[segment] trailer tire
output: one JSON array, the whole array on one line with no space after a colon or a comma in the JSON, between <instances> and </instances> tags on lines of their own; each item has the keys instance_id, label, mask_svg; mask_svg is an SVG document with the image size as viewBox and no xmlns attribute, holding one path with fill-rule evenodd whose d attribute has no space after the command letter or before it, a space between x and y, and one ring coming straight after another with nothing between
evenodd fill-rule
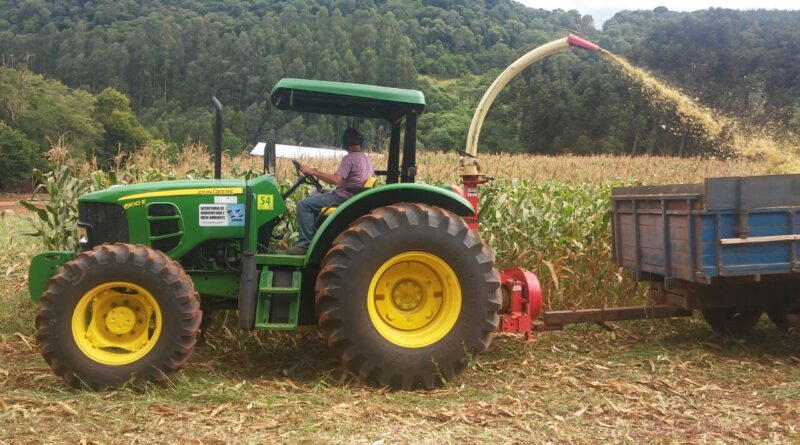
<instances>
[{"instance_id":1,"label":"trailer tire","mask_svg":"<svg viewBox=\"0 0 800 445\"><path fill-rule=\"evenodd\" d=\"M345 368L366 382L398 389L431 388L450 380L463 370L473 355L488 348L498 324L501 300L499 272L494 268L493 254L475 230L470 230L460 217L441 208L420 204L401 203L376 209L355 221L334 240L332 247L323 260L316 284L316 309L321 330L332 354L338 358Z\"/></svg>"},{"instance_id":2,"label":"trailer tire","mask_svg":"<svg viewBox=\"0 0 800 445\"><path fill-rule=\"evenodd\" d=\"M763 311L760 307L744 306L742 307L732 307L710 308L702 310L703 316L708 325L716 332L721 334L738 335L743 335L749 333L759 320Z\"/></svg>"},{"instance_id":3,"label":"trailer tire","mask_svg":"<svg viewBox=\"0 0 800 445\"><path fill-rule=\"evenodd\" d=\"M770 308L767 312L767 314L771 322L780 330L784 332L789 332L791 328L800 332L800 303L795 303L793 304L789 304L779 307Z\"/></svg>"},{"instance_id":4,"label":"trailer tire","mask_svg":"<svg viewBox=\"0 0 800 445\"><path fill-rule=\"evenodd\" d=\"M62 377L68 385L77 388L87 387L98 391L130 381L137 384L149 381L160 383L187 364L196 342L201 321L200 302L192 281L180 265L161 252L144 246L117 243L112 245L106 244L80 254L64 265L48 283L41 300L36 320L36 335L44 358L56 374Z\"/></svg>"}]
</instances>

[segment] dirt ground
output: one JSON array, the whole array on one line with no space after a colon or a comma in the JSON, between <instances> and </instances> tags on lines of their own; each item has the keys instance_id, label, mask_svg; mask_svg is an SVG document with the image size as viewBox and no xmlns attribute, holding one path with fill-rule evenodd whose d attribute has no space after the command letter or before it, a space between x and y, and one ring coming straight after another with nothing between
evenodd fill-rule
<instances>
[{"instance_id":1,"label":"dirt ground","mask_svg":"<svg viewBox=\"0 0 800 445\"><path fill-rule=\"evenodd\" d=\"M9 193L0 193L0 213L10 210L16 212L25 212L26 210L20 205L18 203L19 200L23 200L32 198L30 194Z\"/></svg>"},{"instance_id":2,"label":"dirt ground","mask_svg":"<svg viewBox=\"0 0 800 445\"><path fill-rule=\"evenodd\" d=\"M724 338L711 332L700 319L619 323L613 333L591 325L538 335L534 344L526 346L517 336L499 335L488 352L480 356L459 379L433 391L397 392L363 386L344 373L330 358L315 328L295 333L234 334L218 321L187 367L164 388L152 387L96 393L66 389L41 358L32 337L18 333L0 333L0 443L168 443L193 444L252 443L364 443L368 444L421 443L800 443L800 335L780 333L764 319L751 336L739 339Z\"/></svg>"}]
</instances>

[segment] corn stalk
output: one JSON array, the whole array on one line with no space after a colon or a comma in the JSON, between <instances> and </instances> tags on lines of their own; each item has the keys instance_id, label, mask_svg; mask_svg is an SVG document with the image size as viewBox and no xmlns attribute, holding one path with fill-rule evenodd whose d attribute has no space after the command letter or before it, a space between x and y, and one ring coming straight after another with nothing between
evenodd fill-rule
<instances>
[{"instance_id":1,"label":"corn stalk","mask_svg":"<svg viewBox=\"0 0 800 445\"><path fill-rule=\"evenodd\" d=\"M20 204L31 212L33 216L24 215L31 226L33 232L25 232L24 235L40 237L46 249L53 250L68 250L77 251L79 244L77 232L77 209L79 196L89 190L92 182L75 177L72 167L63 164L54 166L53 170L46 172L39 170L34 170L34 179L38 185L35 189L32 197L28 200L21 200ZM38 195L47 195L44 199L35 198Z\"/></svg>"}]
</instances>

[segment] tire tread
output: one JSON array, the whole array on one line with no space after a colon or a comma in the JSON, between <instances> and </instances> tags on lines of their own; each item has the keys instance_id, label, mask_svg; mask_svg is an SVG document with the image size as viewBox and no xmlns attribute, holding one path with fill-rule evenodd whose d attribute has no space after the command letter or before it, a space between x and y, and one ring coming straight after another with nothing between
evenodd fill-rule
<instances>
[{"instance_id":1,"label":"tire tread","mask_svg":"<svg viewBox=\"0 0 800 445\"><path fill-rule=\"evenodd\" d=\"M348 371L365 381L399 389L408 389L416 387L433 388L439 385L445 380L450 380L464 369L466 364L465 356L445 363L437 363L438 374L415 372L409 375L385 367L360 353L357 342L350 338L344 324L346 314L342 313L340 299L345 298L341 293L341 283L348 279L348 272L354 267L353 260L375 239L384 233L405 226L428 226L458 239L467 251L475 256L477 266L483 274L487 296L482 302L484 316L478 327L479 334L474 338L464 338L466 349L473 355L485 350L490 344L499 322L497 311L501 305L499 272L495 269L492 252L476 232L469 229L462 219L453 213L438 207L414 203L398 203L376 209L355 221L335 238L331 248L323 260L317 282L316 309L321 331L331 351Z\"/></svg>"},{"instance_id":2,"label":"tire tread","mask_svg":"<svg viewBox=\"0 0 800 445\"><path fill-rule=\"evenodd\" d=\"M144 371L134 376L137 381L149 380L158 383L163 383L168 377L186 366L196 343L201 319L199 296L195 290L192 280L180 265L161 252L142 245L117 243L101 245L90 251L80 253L71 261L67 263L50 279L42 296L35 321L37 341L44 358L55 374L61 377L70 386L78 388L87 386L95 390L101 390L115 383L103 376L78 376L78 371L60 349L57 340L64 333L55 331L54 327L57 310L57 300L63 297L72 284L78 283L85 275L90 268L112 263L145 269L157 276L174 291L180 311L180 326L177 337L179 341L169 348L169 352L160 357Z\"/></svg>"}]
</instances>

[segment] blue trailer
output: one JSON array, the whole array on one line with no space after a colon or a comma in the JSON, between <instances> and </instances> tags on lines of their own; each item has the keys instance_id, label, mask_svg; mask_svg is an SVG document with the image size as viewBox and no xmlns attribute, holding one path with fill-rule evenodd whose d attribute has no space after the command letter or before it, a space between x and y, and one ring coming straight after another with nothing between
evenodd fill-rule
<instances>
[{"instance_id":1,"label":"blue trailer","mask_svg":"<svg viewBox=\"0 0 800 445\"><path fill-rule=\"evenodd\" d=\"M714 330L725 333L742 333L752 328L765 311L780 329L800 328L800 216L800 175L763 176L708 178L703 184L686 184L616 188L612 190L612 223L614 256L618 265L630 270L637 281L649 283L657 316L687 315L696 309L701 309L706 320Z\"/></svg>"}]
</instances>

